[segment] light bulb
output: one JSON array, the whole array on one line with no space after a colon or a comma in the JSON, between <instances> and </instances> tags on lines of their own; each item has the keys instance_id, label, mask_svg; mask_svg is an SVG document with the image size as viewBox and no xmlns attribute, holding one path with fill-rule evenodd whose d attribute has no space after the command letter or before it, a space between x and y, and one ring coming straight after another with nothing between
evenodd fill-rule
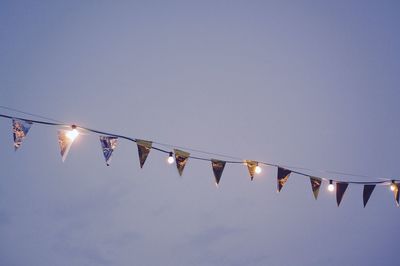
<instances>
[{"instance_id":1,"label":"light bulb","mask_svg":"<svg viewBox=\"0 0 400 266\"><path fill-rule=\"evenodd\" d=\"M257 165L255 168L255 172L256 174L260 174L262 172L262 168L261 167Z\"/></svg>"},{"instance_id":2,"label":"light bulb","mask_svg":"<svg viewBox=\"0 0 400 266\"><path fill-rule=\"evenodd\" d=\"M334 190L334 186L332 180L330 180L329 183L328 187L328 191L333 192Z\"/></svg>"},{"instance_id":3,"label":"light bulb","mask_svg":"<svg viewBox=\"0 0 400 266\"><path fill-rule=\"evenodd\" d=\"M168 159L167 160L167 161L169 164L173 164L175 160L174 159L172 151L171 153L170 151Z\"/></svg>"},{"instance_id":4,"label":"light bulb","mask_svg":"<svg viewBox=\"0 0 400 266\"><path fill-rule=\"evenodd\" d=\"M395 191L396 189L396 185L394 181L392 181L392 183L390 187L391 191Z\"/></svg>"},{"instance_id":5,"label":"light bulb","mask_svg":"<svg viewBox=\"0 0 400 266\"><path fill-rule=\"evenodd\" d=\"M75 128L74 127L71 131L67 131L66 133L66 137L68 137L71 141L75 141L73 140L79 135L79 131Z\"/></svg>"}]
</instances>

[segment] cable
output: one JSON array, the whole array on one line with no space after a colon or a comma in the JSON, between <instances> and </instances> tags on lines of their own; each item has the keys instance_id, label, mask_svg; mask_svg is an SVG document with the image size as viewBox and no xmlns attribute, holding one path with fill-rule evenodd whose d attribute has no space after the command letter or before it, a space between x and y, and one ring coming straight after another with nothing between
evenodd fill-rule
<instances>
[{"instance_id":1,"label":"cable","mask_svg":"<svg viewBox=\"0 0 400 266\"><path fill-rule=\"evenodd\" d=\"M350 176L358 177L369 178L374 178L370 176L357 174L351 173L340 172L328 170L322 170L306 168L302 167L293 166L289 166L281 165L285 168L288 168L304 170L309 171L317 172L331 174L343 175Z\"/></svg>"},{"instance_id":2,"label":"cable","mask_svg":"<svg viewBox=\"0 0 400 266\"><path fill-rule=\"evenodd\" d=\"M82 126L76 125L69 125L53 119L33 114L4 106L0 106L0 108L14 111L41 118L48 120L52 120L54 122L49 122L38 120L34 120L18 117L11 116L3 114L0 114L0 117L11 119L17 119L34 123L52 126L58 126L78 128L86 131L98 134L121 138L130 141L137 143L138 139L118 134L97 130ZM326 181L331 180L338 183L361 184L361 185L374 184L385 184L390 183L393 181L400 181L396 179L390 179L378 181L348 181L329 179L325 177L320 177L313 175L294 170L292 169L300 169L313 172L323 172L327 173L344 175L371 178L371 177L361 175L345 173L334 171L315 170L307 168L282 165L280 165L266 162L256 161L260 164L279 168L283 168L288 170L292 173L307 177L317 177L322 179ZM225 161L223 162L230 164L241 164L246 162L239 158L231 156L199 150L167 144L162 143L153 141L153 143L164 147L174 148L178 148L199 153L210 155L214 155L218 157L222 157L227 158L236 159L238 160ZM189 158L197 160L208 161L212 162L212 159L203 157L193 156L189 156ZM152 149L165 153L169 154L170 151L157 147L152 146Z\"/></svg>"},{"instance_id":3,"label":"cable","mask_svg":"<svg viewBox=\"0 0 400 266\"><path fill-rule=\"evenodd\" d=\"M39 115L23 111L13 108L5 106L0 105L0 108L3 109L13 111L19 113L25 114L26 115L30 115L30 116L39 118L51 121L58 123L64 124L66 124L62 122L54 119Z\"/></svg>"},{"instance_id":4,"label":"cable","mask_svg":"<svg viewBox=\"0 0 400 266\"><path fill-rule=\"evenodd\" d=\"M17 119L25 121L28 121L33 123L46 125L53 126L68 126L68 125L61 123L45 122L46 121L35 120L23 118L13 116L3 115L5 114L0 114L0 117L2 117L10 119Z\"/></svg>"},{"instance_id":5,"label":"cable","mask_svg":"<svg viewBox=\"0 0 400 266\"><path fill-rule=\"evenodd\" d=\"M209 152L196 149L180 146L176 146L174 145L157 142L152 142L154 143L162 146L171 148L172 147L194 152L210 155L214 155L215 156L227 158L235 160L239 160L243 161L243 159L236 157L231 156L222 154Z\"/></svg>"}]
</instances>

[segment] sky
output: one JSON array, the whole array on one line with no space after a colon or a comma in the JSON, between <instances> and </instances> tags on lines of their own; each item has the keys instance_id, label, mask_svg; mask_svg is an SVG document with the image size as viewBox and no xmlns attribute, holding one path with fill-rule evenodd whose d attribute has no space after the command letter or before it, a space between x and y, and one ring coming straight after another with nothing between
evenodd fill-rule
<instances>
[{"instance_id":1,"label":"sky","mask_svg":"<svg viewBox=\"0 0 400 266\"><path fill-rule=\"evenodd\" d=\"M399 1L37 1L0 1L0 104L65 122L142 139L179 146L248 159L312 169L309 174L338 180L369 181L398 178L399 122L400 16ZM398 263L399 212L388 186L377 186L365 210L362 203L362 186L350 185L338 209L334 194L328 192L324 181L318 200L314 200L308 178L293 173L279 194L276 190L276 167L263 167L263 173L251 182L245 165L227 165L216 189L210 163L189 159L181 178L175 167L167 164L165 154L152 150L143 168L139 167L137 149L134 143L120 140L107 168L97 134L82 133L75 141L65 162L61 161L56 128L34 124L19 150L14 152L10 119L0 118L1 169L0 202L0 265L333 265L389 265ZM368 177L333 175L319 169L360 174ZM25 115L2 109L0 113L31 118Z\"/></svg>"}]
</instances>

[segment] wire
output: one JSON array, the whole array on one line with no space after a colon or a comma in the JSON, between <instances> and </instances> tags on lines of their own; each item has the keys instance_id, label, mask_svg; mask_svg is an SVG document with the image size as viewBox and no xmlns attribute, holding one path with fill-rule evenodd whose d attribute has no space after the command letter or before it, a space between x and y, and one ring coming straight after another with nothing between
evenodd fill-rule
<instances>
[{"instance_id":1,"label":"wire","mask_svg":"<svg viewBox=\"0 0 400 266\"><path fill-rule=\"evenodd\" d=\"M11 116L6 115L2 114L0 114L0 117L2 117L10 119L17 119L31 122L33 123L46 125L53 126L68 126L68 125L61 123L45 122L46 121L35 120L23 118Z\"/></svg>"},{"instance_id":2,"label":"wire","mask_svg":"<svg viewBox=\"0 0 400 266\"><path fill-rule=\"evenodd\" d=\"M239 160L243 161L243 159L236 157L231 156L222 154L209 152L196 149L180 146L176 146L174 145L157 142L152 142L154 143L165 147L172 148L177 148L189 151L200 153L204 154L217 156L220 157L227 158L235 160Z\"/></svg>"},{"instance_id":3,"label":"wire","mask_svg":"<svg viewBox=\"0 0 400 266\"><path fill-rule=\"evenodd\" d=\"M302 170L318 172L323 173L331 174L342 175L358 177L369 178L373 178L373 177L365 175L356 174L352 173L341 172L329 170L322 170L306 168L302 167L292 166L286 166L282 165L283 167L288 168L298 169Z\"/></svg>"},{"instance_id":4,"label":"wire","mask_svg":"<svg viewBox=\"0 0 400 266\"><path fill-rule=\"evenodd\" d=\"M11 116L3 114L0 114L0 118L1 117L9 119L15 119L32 122L33 123L46 125L51 126L74 127L90 132L103 135L120 138L137 143L138 139L122 135L98 130L78 125L69 125L53 119L30 113L15 109L10 107L0 106L0 108L9 110L44 119L54 121L50 122L39 120L34 120L18 117ZM326 181L331 180L337 183L343 183L367 185L368 184L389 184L393 181L400 181L396 179L389 179L378 181L348 181L329 179L325 177L320 177L313 175L294 170L292 169L299 169L314 172L321 172L333 174L338 174L342 175L362 177L367 178L372 178L367 176L333 171L315 170L307 168L274 164L272 163L257 161L258 163L263 165L286 169L293 173L303 176L308 177L317 177L322 179ZM153 141L153 143L164 147L173 148L178 148L183 149L194 152L226 158L235 159L230 161L225 161L225 163L234 164L239 164L245 163L245 161L237 157L204 151L185 147L177 146L172 145ZM209 161L213 160L210 158L194 156L190 156L188 157L196 160ZM152 146L152 149L165 153L169 154L170 151L157 147Z\"/></svg>"},{"instance_id":5,"label":"wire","mask_svg":"<svg viewBox=\"0 0 400 266\"><path fill-rule=\"evenodd\" d=\"M33 116L31 117L35 117L58 123L64 124L66 124L62 122L51 118L35 114L27 112L13 108L5 106L0 105L0 108L3 109L12 111L23 114Z\"/></svg>"}]
</instances>

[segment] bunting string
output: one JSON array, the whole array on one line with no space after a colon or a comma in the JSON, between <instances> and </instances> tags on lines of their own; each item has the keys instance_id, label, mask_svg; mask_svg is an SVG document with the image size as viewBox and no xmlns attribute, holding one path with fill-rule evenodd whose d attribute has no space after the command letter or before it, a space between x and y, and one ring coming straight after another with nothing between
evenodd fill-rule
<instances>
[{"instance_id":1,"label":"bunting string","mask_svg":"<svg viewBox=\"0 0 400 266\"><path fill-rule=\"evenodd\" d=\"M399 191L400 179L383 178L373 181L365 181L339 180L331 178L326 178L326 176L339 175L369 178L369 176L333 171L308 169L310 168L281 165L267 162L243 159L237 157L179 146L171 145L153 141L138 139L114 133L107 132L78 125L72 125L42 116L18 110L10 107L0 106L1 109L17 112L44 120L31 119L0 113L0 117L12 120L12 129L15 151L19 148L26 137L33 124L37 124L59 127L58 136L62 161L65 161L69 150L75 138L79 135L79 131L84 131L94 133L98 135L106 164L109 166L112 155L117 146L118 139L122 139L136 143L138 148L139 164L142 169L151 150L161 152L169 155L167 162L171 164L175 162L179 175L182 176L185 167L189 160L194 160L209 161L213 170L216 186L220 183L221 177L226 164L243 164L247 167L251 180L262 171L261 166L265 166L277 168L277 191L280 192L288 180L291 174L295 174L306 177L310 179L312 191L315 199L317 200L320 188L322 182L329 182L328 190L332 191L336 190L336 195L337 205L339 206L347 189L349 184L364 185L363 194L363 203L365 208L376 185L389 185L393 193L397 206L399 206ZM325 173L324 176L315 175L311 175L302 171ZM206 155L204 157L191 154L190 152ZM213 156L212 158L206 156Z\"/></svg>"}]
</instances>

